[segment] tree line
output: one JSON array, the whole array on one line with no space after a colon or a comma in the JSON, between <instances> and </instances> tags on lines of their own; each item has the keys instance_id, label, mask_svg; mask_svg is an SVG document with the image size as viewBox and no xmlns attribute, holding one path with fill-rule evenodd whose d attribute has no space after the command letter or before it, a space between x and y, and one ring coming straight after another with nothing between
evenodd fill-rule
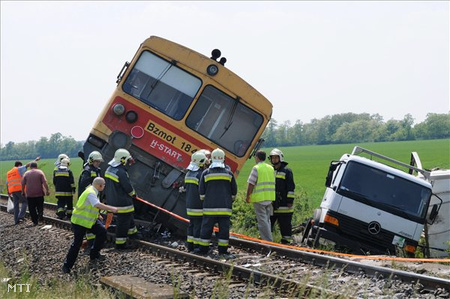
<instances>
[{"instance_id":1,"label":"tree line","mask_svg":"<svg viewBox=\"0 0 450 299\"><path fill-rule=\"evenodd\" d=\"M18 143L10 142L0 147L0 160L4 161L7 160L33 159L40 155L42 159L51 158L56 158L59 154L64 153L71 157L77 157L79 152L82 148L84 141L77 141L71 137L66 137L59 133L53 133L50 138L42 137L37 141L31 141Z\"/></svg>"},{"instance_id":2,"label":"tree line","mask_svg":"<svg viewBox=\"0 0 450 299\"><path fill-rule=\"evenodd\" d=\"M327 116L320 119L314 119L309 123L304 123L298 120L292 125L290 120L280 124L272 118L262 136L265 140L265 147L335 144L373 142L414 140L450 138L450 112L446 114L429 113L423 122L414 125L414 119L410 114L406 114L402 120L396 120L392 119L385 122L379 114L360 113L362 114L346 113ZM75 158L82 149L84 141L77 141L70 137L66 137L59 133L54 133L50 138L42 137L37 141L31 141L18 143L10 142L4 145L0 145L0 160L34 159L37 155L43 158L56 158L61 152Z\"/></svg>"},{"instance_id":3,"label":"tree line","mask_svg":"<svg viewBox=\"0 0 450 299\"><path fill-rule=\"evenodd\" d=\"M360 113L362 114L348 113L338 114L330 116L326 116L320 119L314 119L309 123L304 123L298 120L292 125L290 120L280 124L272 118L262 136L265 140L264 146L267 147L336 144L371 142L398 141L415 140L438 139L450 138L450 113L444 114L428 113L424 121L414 125L414 119L410 114L406 114L402 120L397 120L391 119L385 122L380 114L376 114Z\"/></svg>"}]
</instances>

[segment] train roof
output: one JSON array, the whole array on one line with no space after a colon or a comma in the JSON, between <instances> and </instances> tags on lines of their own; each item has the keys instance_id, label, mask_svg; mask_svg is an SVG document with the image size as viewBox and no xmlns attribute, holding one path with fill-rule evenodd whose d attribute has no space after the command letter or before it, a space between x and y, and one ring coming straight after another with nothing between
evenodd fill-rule
<instances>
[{"instance_id":1,"label":"train roof","mask_svg":"<svg viewBox=\"0 0 450 299\"><path fill-rule=\"evenodd\" d=\"M213 64L217 66L219 70L216 76L210 78L218 84L222 86L231 94L234 94L240 98L243 102L261 112L268 118L270 119L272 112L272 106L271 102L253 87L240 77L218 62L204 55L184 46L157 36L151 36L142 43L141 48L145 49L147 48L151 49L160 55L170 57L177 56L177 63L184 65L199 72L204 73L209 65ZM242 94L235 94L234 90L243 90ZM201 59L192 59L192 54L196 55ZM180 54L180 49L182 50Z\"/></svg>"}]
</instances>

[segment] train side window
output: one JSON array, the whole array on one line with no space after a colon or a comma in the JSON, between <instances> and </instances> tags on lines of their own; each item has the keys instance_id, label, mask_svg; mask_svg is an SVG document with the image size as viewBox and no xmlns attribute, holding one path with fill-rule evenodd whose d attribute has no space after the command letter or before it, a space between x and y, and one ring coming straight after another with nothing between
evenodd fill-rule
<instances>
[{"instance_id":1,"label":"train side window","mask_svg":"<svg viewBox=\"0 0 450 299\"><path fill-rule=\"evenodd\" d=\"M262 116L240 102L212 86L206 86L191 112L186 121L186 125L212 141L238 156L243 156L253 140L263 121Z\"/></svg>"},{"instance_id":2,"label":"train side window","mask_svg":"<svg viewBox=\"0 0 450 299\"><path fill-rule=\"evenodd\" d=\"M185 71L179 68L175 65L147 51L144 51L123 85L123 91L176 120L182 119L193 100L202 83L200 79Z\"/></svg>"}]
</instances>

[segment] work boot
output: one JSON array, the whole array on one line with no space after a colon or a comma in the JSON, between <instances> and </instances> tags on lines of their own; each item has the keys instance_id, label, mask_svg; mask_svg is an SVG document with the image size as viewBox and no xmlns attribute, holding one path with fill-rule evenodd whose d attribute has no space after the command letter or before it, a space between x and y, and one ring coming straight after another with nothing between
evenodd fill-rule
<instances>
[{"instance_id":1,"label":"work boot","mask_svg":"<svg viewBox=\"0 0 450 299\"><path fill-rule=\"evenodd\" d=\"M58 219L62 220L64 219L66 215L64 211L60 211L56 213Z\"/></svg>"},{"instance_id":2,"label":"work boot","mask_svg":"<svg viewBox=\"0 0 450 299\"><path fill-rule=\"evenodd\" d=\"M189 252L193 252L195 248L194 249L194 244L190 242L186 242L186 247L188 251Z\"/></svg>"},{"instance_id":3,"label":"work boot","mask_svg":"<svg viewBox=\"0 0 450 299\"><path fill-rule=\"evenodd\" d=\"M71 272L70 268L69 268L64 264L62 268L63 273L68 274L70 274L70 270Z\"/></svg>"},{"instance_id":4,"label":"work boot","mask_svg":"<svg viewBox=\"0 0 450 299\"><path fill-rule=\"evenodd\" d=\"M102 254L98 253L98 254L94 256L92 255L90 256L90 260L93 261L97 260L100 261L104 261L106 258L106 256Z\"/></svg>"}]
</instances>

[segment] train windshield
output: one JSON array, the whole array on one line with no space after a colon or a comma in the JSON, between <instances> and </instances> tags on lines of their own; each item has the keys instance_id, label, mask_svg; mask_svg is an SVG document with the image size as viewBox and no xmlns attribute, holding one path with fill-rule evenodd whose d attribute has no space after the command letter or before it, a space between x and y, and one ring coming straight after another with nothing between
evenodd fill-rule
<instances>
[{"instance_id":1,"label":"train windshield","mask_svg":"<svg viewBox=\"0 0 450 299\"><path fill-rule=\"evenodd\" d=\"M416 183L372 167L358 163L354 161L350 161L346 167L343 177L337 192L342 195L397 215L418 222L423 222L426 214L431 194L431 189Z\"/></svg>"},{"instance_id":2,"label":"train windshield","mask_svg":"<svg viewBox=\"0 0 450 299\"><path fill-rule=\"evenodd\" d=\"M224 148L231 152L237 156L242 157L245 153L250 145L263 122L263 117L255 111L244 105L237 99L231 97L212 86L206 86L191 112L186 121L187 126Z\"/></svg>"},{"instance_id":3,"label":"train windshield","mask_svg":"<svg viewBox=\"0 0 450 299\"><path fill-rule=\"evenodd\" d=\"M176 120L181 120L192 102L202 83L200 79L185 71L177 67L173 64L147 51L144 51L126 80L123 85L123 91Z\"/></svg>"}]
</instances>

